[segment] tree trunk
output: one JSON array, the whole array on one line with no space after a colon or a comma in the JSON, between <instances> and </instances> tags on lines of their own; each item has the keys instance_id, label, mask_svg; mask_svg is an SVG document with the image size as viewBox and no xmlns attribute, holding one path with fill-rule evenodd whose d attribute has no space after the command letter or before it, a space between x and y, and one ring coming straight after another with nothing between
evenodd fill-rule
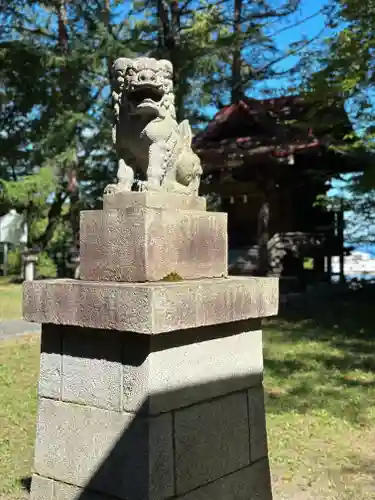
<instances>
[{"instance_id":1,"label":"tree trunk","mask_svg":"<svg viewBox=\"0 0 375 500\"><path fill-rule=\"evenodd\" d=\"M166 58L170 60L174 68L173 77L175 100L176 115L177 121L181 121L184 113L183 104L185 93L183 89L184 82L181 73L181 67L183 63L183 59L181 55L180 36L180 8L178 0L173 0L169 3L165 0L157 0L157 9L159 25L158 38L158 55Z\"/></svg>"},{"instance_id":2,"label":"tree trunk","mask_svg":"<svg viewBox=\"0 0 375 500\"><path fill-rule=\"evenodd\" d=\"M69 167L68 165L68 174L69 180L68 191L70 199L70 218L72 233L72 250L74 253L78 251L79 245L79 192L77 178L77 167L78 163L77 156L78 143L76 149L75 159ZM64 0L60 0L58 11L58 24L59 28L58 33L58 45L61 51L67 56L69 52L69 43L68 24L66 8ZM66 88L66 94L68 96L70 75L67 70L63 70L62 74L63 82Z\"/></svg>"},{"instance_id":3,"label":"tree trunk","mask_svg":"<svg viewBox=\"0 0 375 500\"><path fill-rule=\"evenodd\" d=\"M45 230L41 236L35 241L35 245L42 250L44 250L52 238L55 230L59 221L62 209L64 203L67 198L67 194L62 192L56 193L55 198L50 207L48 214L48 221L47 226Z\"/></svg>"},{"instance_id":4,"label":"tree trunk","mask_svg":"<svg viewBox=\"0 0 375 500\"><path fill-rule=\"evenodd\" d=\"M67 17L65 4L65 0L60 0L58 7L58 46L62 53L67 54L68 52L68 40L67 21Z\"/></svg>"},{"instance_id":5,"label":"tree trunk","mask_svg":"<svg viewBox=\"0 0 375 500\"><path fill-rule=\"evenodd\" d=\"M112 34L112 29L110 15L110 0L105 0L104 6L103 17L103 21L108 33ZM107 57L107 65L108 77L111 88L112 86L112 68L113 60L111 57Z\"/></svg>"},{"instance_id":6,"label":"tree trunk","mask_svg":"<svg viewBox=\"0 0 375 500\"><path fill-rule=\"evenodd\" d=\"M269 234L269 230L270 208L269 202L266 196L263 202L259 211L258 220L258 274L261 276L267 276L269 269L269 254L268 250Z\"/></svg>"},{"instance_id":7,"label":"tree trunk","mask_svg":"<svg viewBox=\"0 0 375 500\"><path fill-rule=\"evenodd\" d=\"M235 38L234 48L233 53L232 59L231 82L231 102L234 103L238 102L243 96L243 90L241 70L241 64L242 60L241 56L242 42L242 14L243 0L234 0L234 10L233 27L233 31Z\"/></svg>"},{"instance_id":8,"label":"tree trunk","mask_svg":"<svg viewBox=\"0 0 375 500\"><path fill-rule=\"evenodd\" d=\"M167 0L157 0L157 11L159 28L158 33L158 48L161 53L165 52L167 49L171 34L170 33L170 29L169 8Z\"/></svg>"},{"instance_id":9,"label":"tree trunk","mask_svg":"<svg viewBox=\"0 0 375 500\"><path fill-rule=\"evenodd\" d=\"M337 226L339 245L339 265L340 279L340 283L344 284L346 280L345 277L345 260L344 237L344 231L345 227L344 216L344 204L343 200L340 200L340 209L337 215Z\"/></svg>"}]
</instances>

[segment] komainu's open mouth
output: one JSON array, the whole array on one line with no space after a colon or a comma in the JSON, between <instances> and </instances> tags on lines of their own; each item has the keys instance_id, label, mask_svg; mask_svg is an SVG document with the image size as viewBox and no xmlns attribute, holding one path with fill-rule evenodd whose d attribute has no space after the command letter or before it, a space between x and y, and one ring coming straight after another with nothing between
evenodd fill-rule
<instances>
[{"instance_id":1,"label":"komainu's open mouth","mask_svg":"<svg viewBox=\"0 0 375 500\"><path fill-rule=\"evenodd\" d=\"M148 86L144 85L137 88L132 91L129 95L129 99L133 104L137 106L143 103L148 100L150 100L156 103L160 101L163 96L163 92L162 88L158 88L153 86Z\"/></svg>"}]
</instances>

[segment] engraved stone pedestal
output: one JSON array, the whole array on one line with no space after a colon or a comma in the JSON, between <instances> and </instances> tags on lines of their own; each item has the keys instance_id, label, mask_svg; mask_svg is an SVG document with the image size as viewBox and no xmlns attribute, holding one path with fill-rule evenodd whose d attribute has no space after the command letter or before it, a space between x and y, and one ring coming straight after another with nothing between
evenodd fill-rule
<instances>
[{"instance_id":1,"label":"engraved stone pedestal","mask_svg":"<svg viewBox=\"0 0 375 500\"><path fill-rule=\"evenodd\" d=\"M226 214L206 212L204 203L198 198L178 195L144 192L146 193L119 193L105 198L103 211L84 211L81 216L81 259L80 276L82 280L139 282L160 280L173 271L185 279L227 276L227 227Z\"/></svg>"},{"instance_id":2,"label":"engraved stone pedestal","mask_svg":"<svg viewBox=\"0 0 375 500\"><path fill-rule=\"evenodd\" d=\"M39 388L39 405L34 470L31 493L31 500L69 500L87 496L93 499L116 498L121 500L174 499L197 500L268 500L272 498L269 471L262 382L263 362L260 317L276 315L278 306L278 284L276 279L228 277L221 261L226 254L225 214L207 214L201 200L175 196L130 193L106 200L103 211L83 213L81 220L81 266L86 279L27 282L24 286L24 315L27 320L43 323ZM174 270L186 279L176 282L146 281ZM152 244L161 245L162 264L157 261L157 248L151 250ZM212 270L207 267L210 249L212 253ZM178 243L179 230L185 239ZM139 276L143 284L132 281ZM208 277L201 276L207 270Z\"/></svg>"}]
</instances>

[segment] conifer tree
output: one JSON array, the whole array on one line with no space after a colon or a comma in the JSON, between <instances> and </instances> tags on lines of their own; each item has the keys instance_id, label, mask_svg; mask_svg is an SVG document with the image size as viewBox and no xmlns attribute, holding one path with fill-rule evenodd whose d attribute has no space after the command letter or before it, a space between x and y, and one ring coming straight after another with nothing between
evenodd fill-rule
<instances>
[{"instance_id":1,"label":"conifer tree","mask_svg":"<svg viewBox=\"0 0 375 500\"><path fill-rule=\"evenodd\" d=\"M114 58L145 55L169 58L174 65L177 119L189 118L193 126L206 122L208 106L218 107L236 100L251 90L255 81L277 76L275 63L291 52L280 51L270 31L271 24L277 19L287 20L299 9L299 0L283 0L278 7L272 7L274 2L263 0L140 0L132 2L113 0L48 0L36 2L29 0L13 0L0 13L0 20L5 28L0 36L1 122L0 147L0 212L6 211L12 205L36 218L43 217L46 221L39 233L33 236L35 244L46 249L61 219L69 218L76 245L78 229L78 211L84 207L97 207L106 184L112 181L115 174L115 160L111 140L110 69Z\"/></svg>"}]
</instances>

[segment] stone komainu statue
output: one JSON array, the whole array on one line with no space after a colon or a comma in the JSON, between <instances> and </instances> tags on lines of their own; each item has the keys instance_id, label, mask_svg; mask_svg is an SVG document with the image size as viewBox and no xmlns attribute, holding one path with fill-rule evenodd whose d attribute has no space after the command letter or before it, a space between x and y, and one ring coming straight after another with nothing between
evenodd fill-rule
<instances>
[{"instance_id":1,"label":"stone komainu statue","mask_svg":"<svg viewBox=\"0 0 375 500\"><path fill-rule=\"evenodd\" d=\"M139 58L135 59L119 58L113 63L113 90L112 94L114 115L113 138L118 157L118 182L107 186L105 190L106 194L122 191L129 191L137 185L139 190L176 192L186 194L197 195L202 171L200 160L191 148L192 132L188 120L177 123L175 113L173 87L173 67L169 61L150 58ZM139 180L135 184L135 173Z\"/></svg>"}]
</instances>

